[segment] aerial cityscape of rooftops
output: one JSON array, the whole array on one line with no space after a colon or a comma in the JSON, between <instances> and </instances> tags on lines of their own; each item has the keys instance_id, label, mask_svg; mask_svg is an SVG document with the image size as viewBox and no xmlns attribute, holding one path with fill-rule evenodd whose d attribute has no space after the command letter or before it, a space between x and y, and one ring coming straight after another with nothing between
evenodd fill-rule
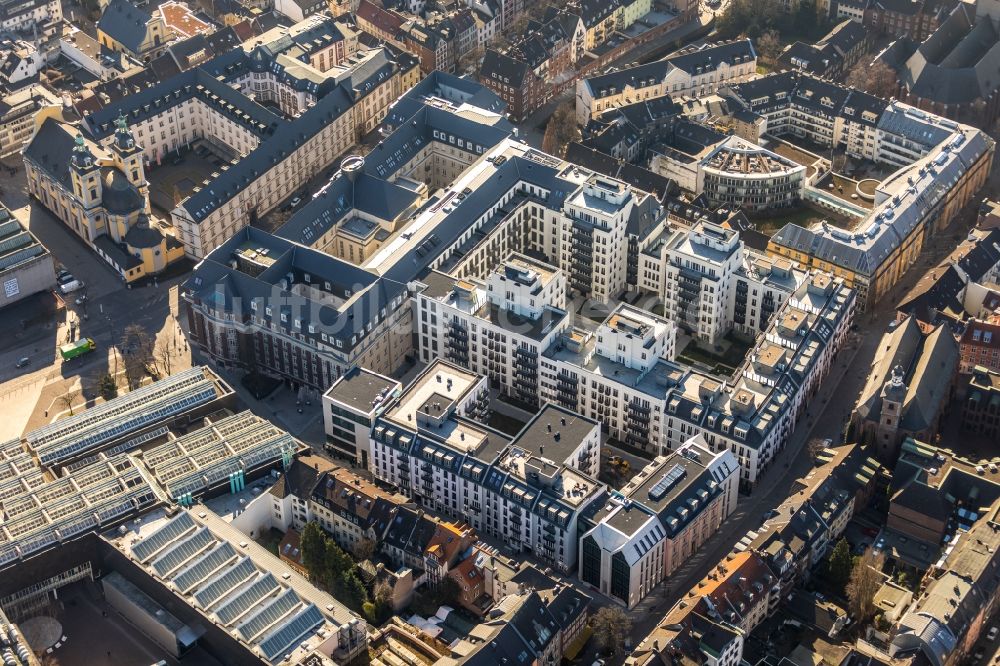
<instances>
[{"instance_id":1,"label":"aerial cityscape of rooftops","mask_svg":"<svg viewBox=\"0 0 1000 666\"><path fill-rule=\"evenodd\" d=\"M1000 130L1000 0L114 0L0 0L0 662L16 666L1000 666L1000 170L993 169Z\"/></svg>"}]
</instances>

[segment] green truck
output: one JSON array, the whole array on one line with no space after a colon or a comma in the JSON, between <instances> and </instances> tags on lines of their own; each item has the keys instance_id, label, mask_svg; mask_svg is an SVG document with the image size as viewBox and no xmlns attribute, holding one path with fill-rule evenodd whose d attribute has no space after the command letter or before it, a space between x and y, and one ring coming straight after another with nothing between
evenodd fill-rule
<instances>
[{"instance_id":1,"label":"green truck","mask_svg":"<svg viewBox=\"0 0 1000 666\"><path fill-rule=\"evenodd\" d=\"M58 349L64 362L73 359L90 352L96 348L95 342L89 338L82 338L74 342L65 344Z\"/></svg>"}]
</instances>

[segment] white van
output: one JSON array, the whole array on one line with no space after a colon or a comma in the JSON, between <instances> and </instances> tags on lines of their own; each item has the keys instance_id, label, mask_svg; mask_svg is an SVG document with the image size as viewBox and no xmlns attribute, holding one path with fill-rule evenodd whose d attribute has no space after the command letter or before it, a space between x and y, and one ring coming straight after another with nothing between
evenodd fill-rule
<instances>
[{"instance_id":1,"label":"white van","mask_svg":"<svg viewBox=\"0 0 1000 666\"><path fill-rule=\"evenodd\" d=\"M74 280L60 285L59 288L62 294L68 294L83 288L85 286L83 282L78 280Z\"/></svg>"}]
</instances>

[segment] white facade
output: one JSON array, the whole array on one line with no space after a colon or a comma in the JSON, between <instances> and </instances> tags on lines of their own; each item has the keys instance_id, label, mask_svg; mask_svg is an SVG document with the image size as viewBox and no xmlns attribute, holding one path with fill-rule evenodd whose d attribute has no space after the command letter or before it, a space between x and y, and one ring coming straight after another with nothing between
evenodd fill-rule
<instances>
[{"instance_id":1,"label":"white facade","mask_svg":"<svg viewBox=\"0 0 1000 666\"><path fill-rule=\"evenodd\" d=\"M581 545L578 573L581 580L631 609L695 553L736 508L739 480L739 465L734 455L726 449L713 454L700 437L691 439L675 452L655 458L616 495L609 496L605 505L585 520L586 530L580 535Z\"/></svg>"},{"instance_id":2,"label":"white facade","mask_svg":"<svg viewBox=\"0 0 1000 666\"><path fill-rule=\"evenodd\" d=\"M411 384L376 423L371 439L371 471L378 480L399 487L400 491L427 508L468 521L474 529L501 540L516 552L529 551L564 572L575 566L577 550L577 515L600 495L604 486L578 468L596 469L600 436L599 424L556 406L544 407L509 446L471 418L481 419L489 399L488 380L443 361L435 361Z\"/></svg>"},{"instance_id":3,"label":"white facade","mask_svg":"<svg viewBox=\"0 0 1000 666\"><path fill-rule=\"evenodd\" d=\"M688 232L665 233L660 240L640 255L639 286L659 296L664 304L666 318L675 322L700 340L713 344L732 327L731 315L736 286L735 275L744 263L745 249L737 231L706 221L700 221Z\"/></svg>"},{"instance_id":4,"label":"white facade","mask_svg":"<svg viewBox=\"0 0 1000 666\"><path fill-rule=\"evenodd\" d=\"M738 40L733 42L689 47L663 60L577 80L576 115L578 124L584 125L608 109L669 94L675 98L684 96L701 97L712 94L725 85L745 80L755 75L757 54L749 40Z\"/></svg>"},{"instance_id":5,"label":"white facade","mask_svg":"<svg viewBox=\"0 0 1000 666\"><path fill-rule=\"evenodd\" d=\"M783 448L812 396L833 365L833 360L845 341L853 318L856 296L842 281L821 273L815 273L789 296L749 355L732 384L694 371L676 372L676 383L668 398L666 435L668 448L676 448L694 434L703 434L711 450L729 449L736 454L741 466L741 487L750 488Z\"/></svg>"}]
</instances>

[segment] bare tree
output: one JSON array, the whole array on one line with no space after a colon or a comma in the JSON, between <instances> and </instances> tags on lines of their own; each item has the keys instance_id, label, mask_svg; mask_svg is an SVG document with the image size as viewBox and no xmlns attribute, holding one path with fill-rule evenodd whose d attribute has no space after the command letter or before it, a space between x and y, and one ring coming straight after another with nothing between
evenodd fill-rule
<instances>
[{"instance_id":1,"label":"bare tree","mask_svg":"<svg viewBox=\"0 0 1000 666\"><path fill-rule=\"evenodd\" d=\"M807 444L807 452L811 461L816 461L819 456L826 448L825 441L817 438L812 438Z\"/></svg>"},{"instance_id":2,"label":"bare tree","mask_svg":"<svg viewBox=\"0 0 1000 666\"><path fill-rule=\"evenodd\" d=\"M485 50L481 45L474 48L459 56L457 64L459 70L475 73L479 70L480 62L484 56Z\"/></svg>"},{"instance_id":3,"label":"bare tree","mask_svg":"<svg viewBox=\"0 0 1000 666\"><path fill-rule=\"evenodd\" d=\"M591 625L599 646L610 654L614 655L620 652L625 638L631 629L632 624L631 620L619 606L606 606L600 608L594 615L591 621Z\"/></svg>"},{"instance_id":4,"label":"bare tree","mask_svg":"<svg viewBox=\"0 0 1000 666\"><path fill-rule=\"evenodd\" d=\"M71 389L57 397L57 401L68 410L70 416L74 415L73 403L81 393L78 389Z\"/></svg>"},{"instance_id":5,"label":"bare tree","mask_svg":"<svg viewBox=\"0 0 1000 666\"><path fill-rule=\"evenodd\" d=\"M576 122L574 105L572 101L568 101L558 106L550 118L546 126L546 131L543 137L543 150L552 154L559 156L563 155L569 143L579 139L580 135Z\"/></svg>"},{"instance_id":6,"label":"bare tree","mask_svg":"<svg viewBox=\"0 0 1000 666\"><path fill-rule=\"evenodd\" d=\"M773 29L769 29L764 32L756 41L758 51L765 60L773 63L780 55L782 51L782 45L778 31Z\"/></svg>"},{"instance_id":7,"label":"bare tree","mask_svg":"<svg viewBox=\"0 0 1000 666\"><path fill-rule=\"evenodd\" d=\"M375 554L375 541L363 537L351 545L351 552L357 561L362 561L370 559Z\"/></svg>"},{"instance_id":8,"label":"bare tree","mask_svg":"<svg viewBox=\"0 0 1000 666\"><path fill-rule=\"evenodd\" d=\"M372 590L372 600L377 604L391 604L393 593L392 587L384 579L375 584Z\"/></svg>"},{"instance_id":9,"label":"bare tree","mask_svg":"<svg viewBox=\"0 0 1000 666\"><path fill-rule=\"evenodd\" d=\"M857 621L866 621L874 615L876 609L874 598L883 582L882 568L884 564L885 555L870 548L864 554L855 560L846 589L850 612Z\"/></svg>"},{"instance_id":10,"label":"bare tree","mask_svg":"<svg viewBox=\"0 0 1000 666\"><path fill-rule=\"evenodd\" d=\"M129 324L124 330L119 346L122 354L126 379L130 390L138 387L149 366L154 362L155 341L143 327L137 324Z\"/></svg>"},{"instance_id":11,"label":"bare tree","mask_svg":"<svg viewBox=\"0 0 1000 666\"><path fill-rule=\"evenodd\" d=\"M898 91L897 75L887 64L880 60L872 62L863 61L854 66L847 76L846 83L851 86L879 97L886 98L894 97Z\"/></svg>"},{"instance_id":12,"label":"bare tree","mask_svg":"<svg viewBox=\"0 0 1000 666\"><path fill-rule=\"evenodd\" d=\"M161 369L166 376L172 375L172 360L176 353L174 348L170 342L164 341L156 343L155 354L157 367Z\"/></svg>"}]
</instances>

